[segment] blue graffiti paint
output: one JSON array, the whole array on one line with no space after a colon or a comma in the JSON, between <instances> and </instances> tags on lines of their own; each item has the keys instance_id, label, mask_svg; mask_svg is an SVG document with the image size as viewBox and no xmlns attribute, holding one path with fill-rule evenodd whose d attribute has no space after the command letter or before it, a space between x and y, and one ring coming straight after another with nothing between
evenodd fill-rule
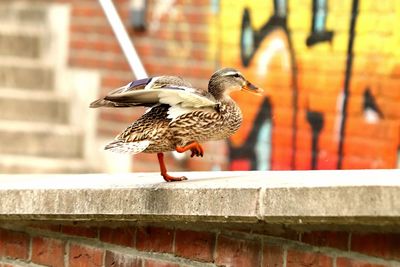
<instances>
[{"instance_id":1,"label":"blue graffiti paint","mask_svg":"<svg viewBox=\"0 0 400 267\"><path fill-rule=\"evenodd\" d=\"M271 145L272 125L271 120L267 120L262 123L257 138L255 149L257 162L257 170L262 170L262 171L271 169Z\"/></svg>"}]
</instances>

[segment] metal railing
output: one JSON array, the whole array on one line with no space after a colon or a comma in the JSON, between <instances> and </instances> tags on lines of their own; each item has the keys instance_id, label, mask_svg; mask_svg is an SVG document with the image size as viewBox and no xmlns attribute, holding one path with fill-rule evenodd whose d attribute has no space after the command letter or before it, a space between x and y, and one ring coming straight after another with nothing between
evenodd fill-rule
<instances>
[{"instance_id":1,"label":"metal railing","mask_svg":"<svg viewBox=\"0 0 400 267\"><path fill-rule=\"evenodd\" d=\"M123 24L120 17L117 12L112 0L99 0L100 5L101 5L109 23L112 28L115 35L133 73L137 79L145 78L148 77L147 73L143 65Z\"/></svg>"}]
</instances>

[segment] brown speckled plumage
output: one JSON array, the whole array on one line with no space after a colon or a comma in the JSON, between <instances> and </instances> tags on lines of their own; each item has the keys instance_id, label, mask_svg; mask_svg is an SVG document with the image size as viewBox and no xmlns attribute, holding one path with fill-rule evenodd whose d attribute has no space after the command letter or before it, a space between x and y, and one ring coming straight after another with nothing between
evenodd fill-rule
<instances>
[{"instance_id":1,"label":"brown speckled plumage","mask_svg":"<svg viewBox=\"0 0 400 267\"><path fill-rule=\"evenodd\" d=\"M225 139L235 133L240 127L242 120L242 114L238 106L229 96L230 92L236 90L245 90L259 92L259 89L250 83L236 70L229 68L225 68L214 73L210 79L207 91L194 88L187 82L178 77L170 76L163 76L139 80L113 91L105 97L92 103L90 107L98 107L102 106L111 107L147 106L151 108L114 139L105 149L121 152L136 153L142 152L149 153L158 153L162 175L168 181L182 180L182 177L178 178L167 175L161 152L174 151L182 152L191 149L192 155L202 156L203 152L199 143L206 141Z\"/></svg>"}]
</instances>

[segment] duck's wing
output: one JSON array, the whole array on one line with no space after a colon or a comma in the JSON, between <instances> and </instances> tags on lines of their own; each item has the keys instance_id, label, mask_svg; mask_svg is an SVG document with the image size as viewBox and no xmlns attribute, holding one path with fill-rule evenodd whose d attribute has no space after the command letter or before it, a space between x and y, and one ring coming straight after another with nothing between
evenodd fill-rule
<instances>
[{"instance_id":1,"label":"duck's wing","mask_svg":"<svg viewBox=\"0 0 400 267\"><path fill-rule=\"evenodd\" d=\"M115 89L103 98L97 100L91 103L90 107L95 108L104 106L107 107L121 107L144 106L150 107L159 104L167 104L172 107L177 105L183 108L194 108L209 107L217 105L217 102L211 94L205 91L191 87L191 84L176 76L158 76L160 77L155 77L143 79L131 82L125 86Z\"/></svg>"}]
</instances>

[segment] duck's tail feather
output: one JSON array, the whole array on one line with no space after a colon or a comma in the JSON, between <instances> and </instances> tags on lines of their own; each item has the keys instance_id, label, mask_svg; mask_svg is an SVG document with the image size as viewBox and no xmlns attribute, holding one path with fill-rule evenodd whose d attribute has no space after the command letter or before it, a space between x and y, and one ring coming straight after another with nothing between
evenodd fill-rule
<instances>
[{"instance_id":1,"label":"duck's tail feather","mask_svg":"<svg viewBox=\"0 0 400 267\"><path fill-rule=\"evenodd\" d=\"M142 152L150 145L150 141L149 140L145 140L133 142L125 142L122 140L116 140L112 142L105 146L104 150L109 150L113 152L122 153L136 154Z\"/></svg>"}]
</instances>

